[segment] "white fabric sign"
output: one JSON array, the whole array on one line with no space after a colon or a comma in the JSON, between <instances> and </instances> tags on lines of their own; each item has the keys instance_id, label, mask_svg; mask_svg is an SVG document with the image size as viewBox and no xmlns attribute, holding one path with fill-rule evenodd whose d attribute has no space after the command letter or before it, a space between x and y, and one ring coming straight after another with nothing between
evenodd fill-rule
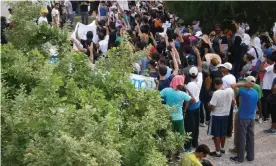
<instances>
[{"instance_id":1,"label":"white fabric sign","mask_svg":"<svg viewBox=\"0 0 276 166\"><path fill-rule=\"evenodd\" d=\"M94 36L93 27L92 28L93 21L91 24L87 25L81 24L83 23L78 22L76 25L74 32L71 34L71 38L77 39L76 38L76 34L78 31L78 37L81 39L86 40L86 38L87 40L86 35L88 31L92 31ZM78 50L76 46L75 45L74 43L73 48L74 50Z\"/></svg>"},{"instance_id":2,"label":"white fabric sign","mask_svg":"<svg viewBox=\"0 0 276 166\"><path fill-rule=\"evenodd\" d=\"M156 85L154 81L154 78L142 76L143 75L131 74L131 76L130 76L132 84L134 85L137 90L143 89L147 90L151 89L155 89L156 87Z\"/></svg>"}]
</instances>

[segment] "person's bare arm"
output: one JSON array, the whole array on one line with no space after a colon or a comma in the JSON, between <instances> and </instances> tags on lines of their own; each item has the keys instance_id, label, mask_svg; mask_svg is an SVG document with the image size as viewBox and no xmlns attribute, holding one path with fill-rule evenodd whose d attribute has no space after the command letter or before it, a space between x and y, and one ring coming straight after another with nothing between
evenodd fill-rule
<instances>
[{"instance_id":1,"label":"person's bare arm","mask_svg":"<svg viewBox=\"0 0 276 166\"><path fill-rule=\"evenodd\" d=\"M175 53L175 57L177 61L178 65L181 65L181 62L178 51L177 50L175 47L174 40L170 43L171 48L172 46L172 51L173 49Z\"/></svg>"},{"instance_id":2,"label":"person's bare arm","mask_svg":"<svg viewBox=\"0 0 276 166\"><path fill-rule=\"evenodd\" d=\"M94 64L94 49L93 48L94 46L92 41L89 47L90 54L89 58L92 64Z\"/></svg>"},{"instance_id":3,"label":"person's bare arm","mask_svg":"<svg viewBox=\"0 0 276 166\"><path fill-rule=\"evenodd\" d=\"M71 38L72 42L75 44L79 51L86 53L87 51L88 50L80 46L78 42L75 40L77 39Z\"/></svg>"},{"instance_id":4,"label":"person's bare arm","mask_svg":"<svg viewBox=\"0 0 276 166\"><path fill-rule=\"evenodd\" d=\"M237 31L238 31L239 27L239 25L233 20L232 19L232 24L234 24Z\"/></svg>"},{"instance_id":5,"label":"person's bare arm","mask_svg":"<svg viewBox=\"0 0 276 166\"><path fill-rule=\"evenodd\" d=\"M239 87L245 86L246 83L235 83L237 84L232 84L230 85L232 89L234 89L237 93L239 89ZM246 82L249 83L250 83L250 82ZM253 83L251 83L251 84L252 84Z\"/></svg>"},{"instance_id":6,"label":"person's bare arm","mask_svg":"<svg viewBox=\"0 0 276 166\"><path fill-rule=\"evenodd\" d=\"M178 75L179 68L178 65L175 55L175 51L173 49L171 53L174 67L173 75Z\"/></svg>"},{"instance_id":7,"label":"person's bare arm","mask_svg":"<svg viewBox=\"0 0 276 166\"><path fill-rule=\"evenodd\" d=\"M149 36L153 42L153 44L156 48L157 44L157 43L152 33L153 32L150 32L150 36Z\"/></svg>"},{"instance_id":8,"label":"person's bare arm","mask_svg":"<svg viewBox=\"0 0 276 166\"><path fill-rule=\"evenodd\" d=\"M219 45L220 53L224 53L224 50L222 46L222 40L220 39L219 41Z\"/></svg>"},{"instance_id":9,"label":"person's bare arm","mask_svg":"<svg viewBox=\"0 0 276 166\"><path fill-rule=\"evenodd\" d=\"M197 57L198 71L201 72L202 72L202 62L199 51L196 47L193 47L194 52Z\"/></svg>"},{"instance_id":10,"label":"person's bare arm","mask_svg":"<svg viewBox=\"0 0 276 166\"><path fill-rule=\"evenodd\" d=\"M216 106L209 104L209 109L210 111L214 111L216 107Z\"/></svg>"}]
</instances>

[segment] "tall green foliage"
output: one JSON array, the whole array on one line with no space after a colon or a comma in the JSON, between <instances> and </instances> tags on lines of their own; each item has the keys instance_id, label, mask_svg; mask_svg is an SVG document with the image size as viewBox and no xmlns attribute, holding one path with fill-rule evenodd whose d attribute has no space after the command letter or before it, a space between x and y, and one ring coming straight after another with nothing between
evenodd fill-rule
<instances>
[{"instance_id":1,"label":"tall green foliage","mask_svg":"<svg viewBox=\"0 0 276 166\"><path fill-rule=\"evenodd\" d=\"M133 45L127 41L127 37L122 37L122 44L108 52L109 58L98 60L96 69L92 70L87 56L82 53L71 51L67 31L57 29L44 25L37 25L30 22L33 16L41 10L38 6L34 12L26 12L22 19L15 19L15 27L22 26L7 33L11 43L1 47L1 123L1 152L1 164L8 166L37 165L41 166L45 165L58 166L66 165L82 166L101 165L105 166L128 165L158 166L166 164L166 152L170 150L174 151L183 144L187 136L183 137L172 132L169 117L169 111L161 102L160 94L156 91L137 91L129 81L129 74L132 69L130 64L136 61L144 52L134 53ZM48 41L59 48L59 63L49 63L49 55L42 48L43 44ZM10 4L15 12L14 18L19 18L21 13L32 8L23 1ZM165 135L156 134L159 129L167 130ZM30 31L29 22L33 26ZM16 36L21 39L15 41ZM21 12L17 12L20 8Z\"/></svg>"},{"instance_id":2,"label":"tall green foliage","mask_svg":"<svg viewBox=\"0 0 276 166\"><path fill-rule=\"evenodd\" d=\"M180 17L184 19L187 24L191 24L193 20L200 20L201 25L206 33L213 29L215 24L219 23L224 27L222 28L227 28L231 27L231 21L225 21L234 19L240 22L243 21L247 21L249 24L253 34L257 31L270 31L273 26L273 24L276 20L276 10L275 5L276 7L276 2L262 1L239 1L235 2L231 1L177 1L173 2L166 2L166 7L175 13Z\"/></svg>"}]
</instances>

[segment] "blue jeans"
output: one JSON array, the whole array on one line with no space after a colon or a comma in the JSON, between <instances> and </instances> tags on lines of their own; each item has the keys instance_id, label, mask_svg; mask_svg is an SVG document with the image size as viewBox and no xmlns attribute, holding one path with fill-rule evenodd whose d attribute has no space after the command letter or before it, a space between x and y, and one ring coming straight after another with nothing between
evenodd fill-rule
<instances>
[{"instance_id":1,"label":"blue jeans","mask_svg":"<svg viewBox=\"0 0 276 166\"><path fill-rule=\"evenodd\" d=\"M86 25L88 24L88 12L80 12L82 23Z\"/></svg>"}]
</instances>

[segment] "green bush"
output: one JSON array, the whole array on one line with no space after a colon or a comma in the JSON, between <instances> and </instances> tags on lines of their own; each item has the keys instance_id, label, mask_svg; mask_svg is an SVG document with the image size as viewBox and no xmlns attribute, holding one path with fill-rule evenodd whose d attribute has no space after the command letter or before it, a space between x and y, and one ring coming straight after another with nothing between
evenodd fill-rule
<instances>
[{"instance_id":1,"label":"green bush","mask_svg":"<svg viewBox=\"0 0 276 166\"><path fill-rule=\"evenodd\" d=\"M36 12L28 13L21 19L15 19L15 27L23 25L7 33L10 40L10 45L1 45L1 101L1 119L2 123L1 128L1 154L2 152L1 163L6 166L39 165L63 166L67 165L80 166L100 165L104 166L129 165L157 166L166 165L166 154L168 150L174 151L183 144L187 136L183 137L172 132L168 108L161 104L161 99L158 91L137 91L130 82L129 75L132 69L130 65L143 55L144 51L134 53L133 45L127 41L127 37L123 37L121 46L108 51L109 59L102 58L97 62L95 71L91 69L91 65L86 55L82 53L71 51L68 36L67 30L60 30L44 25L32 24L32 29L27 25L35 13L39 13L40 8L36 7ZM58 46L59 58L59 63L49 63L49 55L42 48L47 41ZM10 4L15 12L14 18L20 17L23 12L32 8L25 2L17 2ZM159 129L167 130L166 137L156 134ZM16 35L21 40L13 40ZM17 13L19 9L23 11Z\"/></svg>"}]
</instances>

